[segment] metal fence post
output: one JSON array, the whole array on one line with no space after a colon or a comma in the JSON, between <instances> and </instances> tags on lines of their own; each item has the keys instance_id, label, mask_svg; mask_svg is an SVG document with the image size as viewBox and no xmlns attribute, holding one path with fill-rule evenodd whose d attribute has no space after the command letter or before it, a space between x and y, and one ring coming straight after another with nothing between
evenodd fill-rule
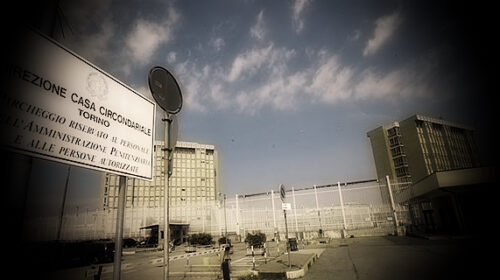
<instances>
[{"instance_id":1,"label":"metal fence post","mask_svg":"<svg viewBox=\"0 0 500 280\"><path fill-rule=\"evenodd\" d=\"M341 185L340 182L337 183L338 187L339 197L341 206L341 210L343 219L343 229L345 230L347 229L346 218L344 207L343 198L341 189Z\"/></svg>"},{"instance_id":2,"label":"metal fence post","mask_svg":"<svg viewBox=\"0 0 500 280\"><path fill-rule=\"evenodd\" d=\"M292 194L293 206L295 222L295 229L297 241L299 239L298 228L297 214L296 207L296 202L294 189L292 186Z\"/></svg>"},{"instance_id":3,"label":"metal fence post","mask_svg":"<svg viewBox=\"0 0 500 280\"><path fill-rule=\"evenodd\" d=\"M397 233L397 226L399 225L398 218L396 211L395 204L394 202L392 190L389 177L387 174L386 179L386 180L390 197L391 205L392 210L395 223L396 231Z\"/></svg>"},{"instance_id":4,"label":"metal fence post","mask_svg":"<svg viewBox=\"0 0 500 280\"><path fill-rule=\"evenodd\" d=\"M316 207L319 223L319 237L322 237L322 232L323 232L322 228L321 215L320 213L318 200L317 193L316 185L314 185L313 184L315 197Z\"/></svg>"}]
</instances>

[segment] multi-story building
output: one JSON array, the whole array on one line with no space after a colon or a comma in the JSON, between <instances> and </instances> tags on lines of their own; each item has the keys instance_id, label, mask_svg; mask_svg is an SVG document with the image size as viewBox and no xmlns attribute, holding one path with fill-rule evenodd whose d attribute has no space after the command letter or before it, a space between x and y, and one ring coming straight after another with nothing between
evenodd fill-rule
<instances>
[{"instance_id":1,"label":"multi-story building","mask_svg":"<svg viewBox=\"0 0 500 280\"><path fill-rule=\"evenodd\" d=\"M172 174L169 179L170 219L171 224L179 224L190 226L190 230L201 231L209 231L211 223L214 219L213 208L219 198L220 186L218 182L218 155L214 145L178 141L173 152L172 166ZM153 180L127 179L126 207L132 216L127 224L135 231L149 226L162 225L163 217L165 174L165 154L163 141L156 141L154 147L154 155L155 161L154 165ZM119 176L111 174L106 174L103 184L102 206L103 210L112 210L118 207L118 188Z\"/></svg>"},{"instance_id":2,"label":"multi-story building","mask_svg":"<svg viewBox=\"0 0 500 280\"><path fill-rule=\"evenodd\" d=\"M378 179L383 180L387 175L401 183L417 182L436 171L442 171L476 167L480 166L477 150L474 139L474 130L466 126L451 122L419 115L415 115L402 121L379 127L368 132L367 135L370 139L377 172Z\"/></svg>"},{"instance_id":3,"label":"multi-story building","mask_svg":"<svg viewBox=\"0 0 500 280\"><path fill-rule=\"evenodd\" d=\"M474 130L467 126L439 119L435 119L419 115L415 115L400 122L400 129L407 156L410 161L408 167L414 182L418 182L427 176L437 172L477 167L480 166L479 156L474 138Z\"/></svg>"},{"instance_id":4,"label":"multi-story building","mask_svg":"<svg viewBox=\"0 0 500 280\"><path fill-rule=\"evenodd\" d=\"M378 180L385 189L382 193L383 200L388 202L388 190L385 180L388 175L393 185L394 200L398 203L407 203L412 209L413 218L420 219L422 223L431 228L463 229L475 223L469 218L475 216L478 208L476 207L478 190L489 187L495 176L492 168L481 167L478 152L474 138L474 130L470 127L452 122L419 115L414 115L404 120L376 128L366 133L371 142Z\"/></svg>"},{"instance_id":5,"label":"multi-story building","mask_svg":"<svg viewBox=\"0 0 500 280\"><path fill-rule=\"evenodd\" d=\"M406 185L411 184L412 177L411 176L408 167L408 162L400 131L400 127L398 122L391 123L393 124L381 126L368 132L367 134L371 141L377 174L377 178L381 181L385 180L385 176L389 176L391 178L397 178L398 182ZM383 202L388 203L389 201L389 193L384 189L381 191Z\"/></svg>"}]
</instances>

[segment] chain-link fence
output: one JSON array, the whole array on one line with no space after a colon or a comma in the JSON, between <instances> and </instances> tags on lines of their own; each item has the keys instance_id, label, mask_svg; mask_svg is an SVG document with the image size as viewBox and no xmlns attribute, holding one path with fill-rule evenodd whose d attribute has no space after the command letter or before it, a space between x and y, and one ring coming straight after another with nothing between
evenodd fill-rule
<instances>
[{"instance_id":1,"label":"chain-link fence","mask_svg":"<svg viewBox=\"0 0 500 280\"><path fill-rule=\"evenodd\" d=\"M335 238L346 234L358 236L385 235L394 233L396 225L409 225L411 220L407 206L408 186L391 180L390 185L393 196L394 206L391 202L387 181L366 180L366 181L351 182L301 188L286 186L286 196L283 203L288 203L287 220L289 235L301 239L322 236ZM283 239L285 232L285 224L281 198L277 188L267 192L254 194L236 195L220 201L206 201L189 205L170 208L170 221L174 224L188 225L189 233L204 232L217 236L227 233L245 238L247 233L260 231L269 236L279 236ZM116 217L116 210L100 211L96 210L64 217L60 238L66 240L80 240L110 238L114 237ZM146 226L157 225L163 230L163 208L125 208L124 236L139 239L147 235ZM31 238L37 240L54 240L58 225L58 217L28 221L26 228Z\"/></svg>"},{"instance_id":2,"label":"chain-link fence","mask_svg":"<svg viewBox=\"0 0 500 280\"><path fill-rule=\"evenodd\" d=\"M287 211L288 230L291 235L303 239L321 235L331 237L339 237L346 233L351 235L373 235L394 233L396 219L399 224L409 223L408 208L398 203L395 204L396 214L395 216L390 201L385 201L382 194L387 191L387 184L379 183L375 180L364 181L300 188L288 187L284 203L290 203L291 210ZM244 236L249 232L260 231L272 236L276 234L285 235L285 224L280 195L277 190L259 194L243 195L237 195L232 199L226 202L226 209L228 224L228 231Z\"/></svg>"}]
</instances>

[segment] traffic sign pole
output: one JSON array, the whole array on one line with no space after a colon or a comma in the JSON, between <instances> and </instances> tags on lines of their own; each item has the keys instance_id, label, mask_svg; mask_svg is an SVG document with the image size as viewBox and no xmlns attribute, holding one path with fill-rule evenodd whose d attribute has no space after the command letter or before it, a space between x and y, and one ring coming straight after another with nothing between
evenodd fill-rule
<instances>
[{"instance_id":1,"label":"traffic sign pole","mask_svg":"<svg viewBox=\"0 0 500 280\"><path fill-rule=\"evenodd\" d=\"M164 145L165 157L164 162L165 164L164 177L164 237L163 247L164 253L164 266L163 275L165 280L169 279L169 244L170 240L169 219L169 164L170 164L169 160L171 155L170 151L170 147L171 143L169 143L170 139L170 124L171 120L169 117L168 113L164 112L165 117L164 120L166 124L165 129L165 140Z\"/></svg>"},{"instance_id":2,"label":"traffic sign pole","mask_svg":"<svg viewBox=\"0 0 500 280\"><path fill-rule=\"evenodd\" d=\"M169 184L171 157L173 148L174 148L176 139L173 139L171 132L171 124L174 119L172 117L180 111L182 107L182 95L180 86L171 72L164 68L159 66L155 66L150 70L148 80L149 87L153 97L158 104L164 111L164 116L163 121L166 121L165 134L164 151L165 151L164 190L164 241L163 245L164 255L164 266L163 275L165 280L169 279L169 241L170 237L169 224Z\"/></svg>"},{"instance_id":3,"label":"traffic sign pole","mask_svg":"<svg viewBox=\"0 0 500 280\"><path fill-rule=\"evenodd\" d=\"M291 268L291 263L290 248L288 230L287 219L286 212L286 208L284 207L285 203L284 203L286 195L286 192L283 184L281 184L280 187L280 192L282 203L284 205L282 205L285 223L285 232L286 244L288 259L289 268Z\"/></svg>"},{"instance_id":4,"label":"traffic sign pole","mask_svg":"<svg viewBox=\"0 0 500 280\"><path fill-rule=\"evenodd\" d=\"M283 210L285 223L286 242L287 249L288 259L289 268L291 268L291 264L290 247L289 241L288 230L287 221L286 210Z\"/></svg>"}]
</instances>

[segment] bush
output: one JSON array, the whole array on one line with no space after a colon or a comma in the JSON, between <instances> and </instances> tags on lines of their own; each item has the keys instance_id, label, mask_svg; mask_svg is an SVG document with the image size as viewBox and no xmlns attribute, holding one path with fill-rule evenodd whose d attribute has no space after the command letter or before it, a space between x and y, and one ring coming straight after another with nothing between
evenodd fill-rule
<instances>
[{"instance_id":1,"label":"bush","mask_svg":"<svg viewBox=\"0 0 500 280\"><path fill-rule=\"evenodd\" d=\"M212 243L212 237L210 234L206 233L201 233L197 234L192 234L190 237L190 243L193 245L211 245Z\"/></svg>"},{"instance_id":2,"label":"bush","mask_svg":"<svg viewBox=\"0 0 500 280\"><path fill-rule=\"evenodd\" d=\"M226 237L222 236L224 237L220 237L218 240L219 245L226 244ZM229 244L230 246L231 242L231 241L228 237L227 240L227 244Z\"/></svg>"},{"instance_id":3,"label":"bush","mask_svg":"<svg viewBox=\"0 0 500 280\"><path fill-rule=\"evenodd\" d=\"M261 248L265 242L266 240L266 236L264 233L258 232L255 234L248 233L246 238L245 241L247 244L248 242L248 246L254 246L254 248Z\"/></svg>"}]
</instances>

